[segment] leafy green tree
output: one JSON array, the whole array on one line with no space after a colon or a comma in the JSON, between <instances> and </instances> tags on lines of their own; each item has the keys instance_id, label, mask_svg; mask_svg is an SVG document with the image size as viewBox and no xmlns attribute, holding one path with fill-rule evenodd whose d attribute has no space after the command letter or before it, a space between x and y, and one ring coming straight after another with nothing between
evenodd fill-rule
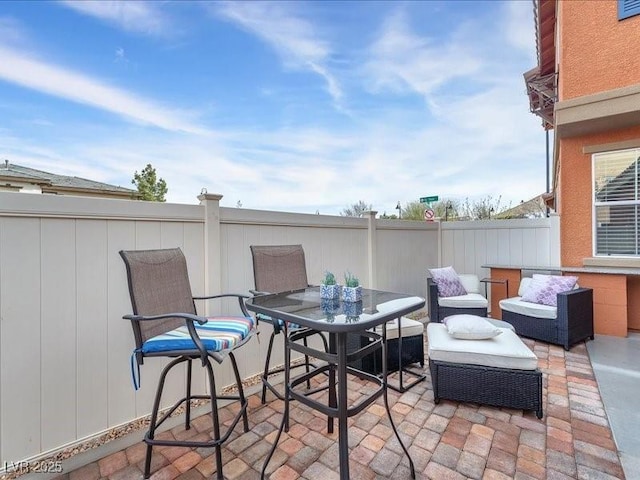
<instances>
[{"instance_id":1,"label":"leafy green tree","mask_svg":"<svg viewBox=\"0 0 640 480\"><path fill-rule=\"evenodd\" d=\"M435 213L435 217L439 218L444 221L451 221L458 220L460 215L461 206L459 200L449 199L444 199L435 203L432 207Z\"/></svg>"},{"instance_id":2,"label":"leafy green tree","mask_svg":"<svg viewBox=\"0 0 640 480\"><path fill-rule=\"evenodd\" d=\"M165 197L168 190L165 180L157 177L156 170L151 164L147 164L147 166L139 173L136 171L131 182L132 184L136 185L138 191L141 195L142 200L162 202L166 201Z\"/></svg>"},{"instance_id":3,"label":"leafy green tree","mask_svg":"<svg viewBox=\"0 0 640 480\"><path fill-rule=\"evenodd\" d=\"M372 205L368 204L361 200L360 201L344 209L340 214L341 216L358 217L362 217L365 212L372 210Z\"/></svg>"},{"instance_id":4,"label":"leafy green tree","mask_svg":"<svg viewBox=\"0 0 640 480\"><path fill-rule=\"evenodd\" d=\"M426 205L416 200L416 201L409 202L402 208L400 218L404 220L424 220L424 212Z\"/></svg>"},{"instance_id":5,"label":"leafy green tree","mask_svg":"<svg viewBox=\"0 0 640 480\"><path fill-rule=\"evenodd\" d=\"M434 211L435 217L444 220L452 221L458 219L460 207L459 201L455 200L444 199L431 205L431 207ZM413 201L406 204L402 211L401 218L408 220L424 220L424 212L426 208L429 208L428 204L417 201Z\"/></svg>"}]
</instances>

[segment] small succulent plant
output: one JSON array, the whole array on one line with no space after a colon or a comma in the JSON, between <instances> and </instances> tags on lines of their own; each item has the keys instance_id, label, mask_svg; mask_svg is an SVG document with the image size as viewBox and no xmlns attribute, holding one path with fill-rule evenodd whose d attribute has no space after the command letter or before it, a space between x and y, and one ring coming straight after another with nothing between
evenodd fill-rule
<instances>
[{"instance_id":1,"label":"small succulent plant","mask_svg":"<svg viewBox=\"0 0 640 480\"><path fill-rule=\"evenodd\" d=\"M350 272L346 272L345 275L345 286L348 287L358 287L359 285L359 279Z\"/></svg>"},{"instance_id":2,"label":"small succulent plant","mask_svg":"<svg viewBox=\"0 0 640 480\"><path fill-rule=\"evenodd\" d=\"M325 270L324 278L322 282L322 284L327 285L336 285L336 280L335 276L332 272L326 271Z\"/></svg>"}]
</instances>

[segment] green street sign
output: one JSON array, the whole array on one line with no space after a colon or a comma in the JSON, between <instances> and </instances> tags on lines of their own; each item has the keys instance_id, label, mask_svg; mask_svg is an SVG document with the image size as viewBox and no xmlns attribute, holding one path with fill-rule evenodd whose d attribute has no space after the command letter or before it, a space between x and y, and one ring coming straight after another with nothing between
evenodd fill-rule
<instances>
[{"instance_id":1,"label":"green street sign","mask_svg":"<svg viewBox=\"0 0 640 480\"><path fill-rule=\"evenodd\" d=\"M437 196L429 196L427 197L421 197L420 199L420 203L429 203L433 202L438 201L439 197Z\"/></svg>"}]
</instances>

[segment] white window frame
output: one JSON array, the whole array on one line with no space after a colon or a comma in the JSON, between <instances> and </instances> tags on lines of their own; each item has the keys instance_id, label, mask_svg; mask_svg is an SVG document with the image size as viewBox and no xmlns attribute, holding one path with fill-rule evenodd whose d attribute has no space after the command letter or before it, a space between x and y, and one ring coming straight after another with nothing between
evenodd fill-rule
<instances>
[{"instance_id":1,"label":"white window frame","mask_svg":"<svg viewBox=\"0 0 640 480\"><path fill-rule=\"evenodd\" d=\"M596 162L598 158L611 153L621 153L630 152L636 159L640 159L640 148L634 148L630 149L605 151L592 154L592 179L591 183L592 189L592 240L593 256L601 258L640 258L640 241L639 237L640 227L640 215L636 214L635 224L636 238L635 246L636 254L620 254L598 253L598 232L597 207L605 206L610 204L614 204L618 206L631 205L637 205L640 209L640 192L638 188L638 183L636 180L635 192L635 200L615 201L604 202L600 201L596 201ZM640 176L640 167L636 165L636 179Z\"/></svg>"}]
</instances>

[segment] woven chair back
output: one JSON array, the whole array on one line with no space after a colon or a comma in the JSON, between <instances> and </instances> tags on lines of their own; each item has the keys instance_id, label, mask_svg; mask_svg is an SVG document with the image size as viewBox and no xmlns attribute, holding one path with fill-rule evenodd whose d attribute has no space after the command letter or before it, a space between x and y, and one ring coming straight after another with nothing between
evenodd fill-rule
<instances>
[{"instance_id":1,"label":"woven chair back","mask_svg":"<svg viewBox=\"0 0 640 480\"><path fill-rule=\"evenodd\" d=\"M301 245L279 245L257 246L250 246L253 258L255 289L262 292L277 293L306 288L308 284L304 251Z\"/></svg>"},{"instance_id":2,"label":"woven chair back","mask_svg":"<svg viewBox=\"0 0 640 480\"><path fill-rule=\"evenodd\" d=\"M134 315L155 315L171 313L183 313L196 314L185 258L180 248L171 249L127 251L120 252L126 266L131 301ZM184 320L177 318L170 318L160 320L136 322L132 322L137 348L148 339L174 329L185 324Z\"/></svg>"}]
</instances>

